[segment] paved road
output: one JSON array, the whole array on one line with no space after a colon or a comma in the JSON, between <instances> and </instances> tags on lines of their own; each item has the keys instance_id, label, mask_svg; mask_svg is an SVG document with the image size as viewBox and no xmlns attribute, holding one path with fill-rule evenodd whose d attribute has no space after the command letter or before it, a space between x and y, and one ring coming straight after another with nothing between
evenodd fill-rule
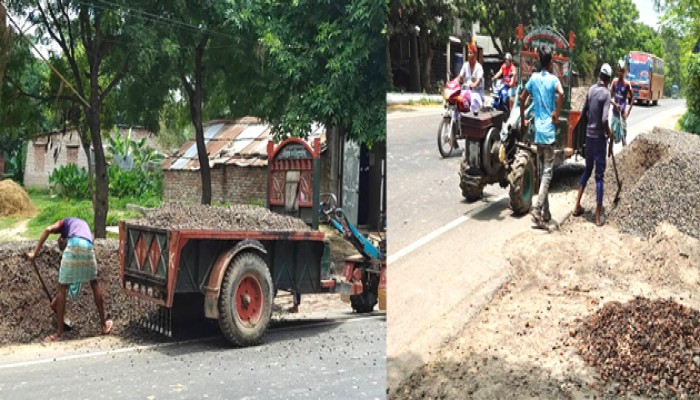
<instances>
[{"instance_id":1,"label":"paved road","mask_svg":"<svg viewBox=\"0 0 700 400\"><path fill-rule=\"evenodd\" d=\"M46 348L38 348L33 355L25 350L13 355L0 358L0 399L168 399L179 398L248 399L328 399L341 398L374 399L386 397L386 320L384 314L361 317L347 314L330 320L290 322L267 332L263 345L251 348L235 349L228 347L220 336L196 339L183 343L131 348L111 348L107 351L88 351L80 349L57 356Z\"/></svg>"},{"instance_id":2,"label":"paved road","mask_svg":"<svg viewBox=\"0 0 700 400\"><path fill-rule=\"evenodd\" d=\"M465 203L461 197L458 174L459 154L443 160L438 154L436 138L441 108L423 109L418 111L392 113L387 117L389 183L388 190L388 219L393 228L389 240L389 287L388 346L387 350L389 387L393 386L422 364L476 314L494 292L507 278L508 266L502 255L503 247L512 237L532 229L529 217L515 217L510 210L507 190L493 185L486 188L483 202ZM656 107L635 106L628 122L630 142L639 133L680 114L686 108L683 100L664 100ZM582 170L582 163L570 162L555 172L550 204L554 219L562 219L573 206L572 194L576 187L576 181Z\"/></svg>"}]
</instances>

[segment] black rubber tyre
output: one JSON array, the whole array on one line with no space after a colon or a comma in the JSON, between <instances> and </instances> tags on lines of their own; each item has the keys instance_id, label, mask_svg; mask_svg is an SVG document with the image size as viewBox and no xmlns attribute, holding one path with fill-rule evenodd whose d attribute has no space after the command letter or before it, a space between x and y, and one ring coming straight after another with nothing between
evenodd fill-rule
<instances>
[{"instance_id":1,"label":"black rubber tyre","mask_svg":"<svg viewBox=\"0 0 700 400\"><path fill-rule=\"evenodd\" d=\"M374 274L370 274L364 273L363 282L364 289L362 294L350 296L351 306L354 311L358 313L371 313L378 301L378 292L379 278L374 276Z\"/></svg>"},{"instance_id":2,"label":"black rubber tyre","mask_svg":"<svg viewBox=\"0 0 700 400\"><path fill-rule=\"evenodd\" d=\"M230 342L239 346L248 346L258 344L269 324L272 312L273 288L270 272L265 262L259 255L252 252L244 252L237 255L230 263L225 273L221 287L219 298L219 326L225 338Z\"/></svg>"},{"instance_id":3,"label":"black rubber tyre","mask_svg":"<svg viewBox=\"0 0 700 400\"><path fill-rule=\"evenodd\" d=\"M509 179L511 183L509 192L510 200L510 205L513 212L519 215L526 214L531 209L533 195L537 192L537 188L535 188L536 174L534 163L531 155L525 151L521 151L516 156Z\"/></svg>"},{"instance_id":4,"label":"black rubber tyre","mask_svg":"<svg viewBox=\"0 0 700 400\"><path fill-rule=\"evenodd\" d=\"M488 131L482 146L481 157L484 170L490 176L494 176L499 174L502 167L502 164L498 157L498 153L493 153L495 144L500 142L500 132L494 126Z\"/></svg>"},{"instance_id":5,"label":"black rubber tyre","mask_svg":"<svg viewBox=\"0 0 700 400\"><path fill-rule=\"evenodd\" d=\"M485 185L481 176L468 175L468 172L470 168L468 161L468 151L466 148L461 157L459 174L460 178L460 188L462 192L462 196L469 202L472 202L482 198Z\"/></svg>"},{"instance_id":6,"label":"black rubber tyre","mask_svg":"<svg viewBox=\"0 0 700 400\"><path fill-rule=\"evenodd\" d=\"M445 158L450 156L453 150L452 143L451 120L450 118L443 118L438 130L437 135L437 139L438 149L442 157Z\"/></svg>"}]
</instances>

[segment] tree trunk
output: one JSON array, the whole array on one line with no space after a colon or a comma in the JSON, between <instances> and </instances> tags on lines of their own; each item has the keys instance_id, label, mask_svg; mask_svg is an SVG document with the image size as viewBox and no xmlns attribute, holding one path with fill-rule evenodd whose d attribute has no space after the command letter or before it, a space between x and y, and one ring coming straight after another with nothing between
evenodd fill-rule
<instances>
[{"instance_id":1,"label":"tree trunk","mask_svg":"<svg viewBox=\"0 0 700 400\"><path fill-rule=\"evenodd\" d=\"M420 50L419 49L420 65L420 79L422 91L429 93L432 92L431 72L432 52L430 45L430 38L428 35L427 31L421 30L418 42Z\"/></svg>"},{"instance_id":2,"label":"tree trunk","mask_svg":"<svg viewBox=\"0 0 700 400\"><path fill-rule=\"evenodd\" d=\"M192 123L195 130L196 142L199 162L200 166L201 188L202 192L201 203L207 205L211 205L211 178L208 153L204 139L202 117L203 92L202 69L202 60L205 47L209 39L207 34L197 47L195 51L195 60L194 83L189 85L188 92L190 99L190 111ZM185 85L188 86L186 79L183 77Z\"/></svg>"},{"instance_id":3,"label":"tree trunk","mask_svg":"<svg viewBox=\"0 0 700 400\"><path fill-rule=\"evenodd\" d=\"M99 82L99 61L90 66L90 107L86 111L86 115L91 136L92 145L94 149L95 163L95 195L93 203L94 215L94 230L95 238L106 238L106 220L108 209L108 194L109 178L107 172L107 166L101 136L100 116L101 104Z\"/></svg>"},{"instance_id":4,"label":"tree trunk","mask_svg":"<svg viewBox=\"0 0 700 400\"><path fill-rule=\"evenodd\" d=\"M390 39L388 35L387 34L386 43L386 54L387 76L387 91L391 91L394 87L393 80L392 65L391 60Z\"/></svg>"},{"instance_id":5,"label":"tree trunk","mask_svg":"<svg viewBox=\"0 0 700 400\"><path fill-rule=\"evenodd\" d=\"M409 81L409 92L421 92L420 71L420 66L418 50L418 42L416 34L412 32L409 34L410 40Z\"/></svg>"}]
</instances>

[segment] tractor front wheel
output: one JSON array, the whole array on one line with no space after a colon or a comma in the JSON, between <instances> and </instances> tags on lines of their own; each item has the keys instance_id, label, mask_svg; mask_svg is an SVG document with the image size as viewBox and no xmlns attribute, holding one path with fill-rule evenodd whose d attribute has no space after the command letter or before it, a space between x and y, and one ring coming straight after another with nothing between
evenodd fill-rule
<instances>
[{"instance_id":1,"label":"tractor front wheel","mask_svg":"<svg viewBox=\"0 0 700 400\"><path fill-rule=\"evenodd\" d=\"M510 188L509 192L511 209L518 215L526 214L531 209L533 195L536 191L535 184L535 166L531 155L525 151L521 151L516 156L509 179L510 183Z\"/></svg>"}]
</instances>

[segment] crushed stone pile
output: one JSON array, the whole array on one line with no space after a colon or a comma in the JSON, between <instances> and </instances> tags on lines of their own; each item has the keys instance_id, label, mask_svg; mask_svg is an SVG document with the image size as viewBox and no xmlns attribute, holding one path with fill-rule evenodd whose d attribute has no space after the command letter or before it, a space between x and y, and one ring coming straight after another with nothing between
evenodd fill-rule
<instances>
[{"instance_id":1,"label":"crushed stone pile","mask_svg":"<svg viewBox=\"0 0 700 400\"><path fill-rule=\"evenodd\" d=\"M663 221L668 221L684 233L696 238L700 238L700 207L698 207L698 195L700 188L700 136L656 127L653 131L639 135L635 140L616 157L618 171L622 185L619 204L613 207L613 201L617 187L612 159L608 158L606 167L603 205L607 211L608 221L618 226L622 232L648 236L652 234L656 226ZM595 207L595 183L593 175L587 186L583 203L586 208L592 211Z\"/></svg>"},{"instance_id":2,"label":"crushed stone pile","mask_svg":"<svg viewBox=\"0 0 700 400\"><path fill-rule=\"evenodd\" d=\"M310 230L309 226L300 219L275 213L261 207L246 205L233 205L226 207L214 207L203 205L189 205L173 202L147 212L145 217L134 221L130 221L131 224L148 226L166 229L199 229L232 230L286 231L292 230L296 231L300 230L305 231Z\"/></svg>"},{"instance_id":3,"label":"crushed stone pile","mask_svg":"<svg viewBox=\"0 0 700 400\"><path fill-rule=\"evenodd\" d=\"M586 362L596 367L601 378L607 382L612 380L620 383L621 395L626 393L649 396L659 393L694 396L700 394L700 311L688 307L671 300L652 300L641 297L637 297L627 303L611 302L604 305L601 309L582 325L579 350Z\"/></svg>"},{"instance_id":4,"label":"crushed stone pile","mask_svg":"<svg viewBox=\"0 0 700 400\"><path fill-rule=\"evenodd\" d=\"M49 306L49 301L33 268L24 255L35 248L37 242L24 241L0 243L0 290L0 344L38 342L56 330L55 315ZM98 264L98 279L101 285L105 299L105 313L113 318L114 324L111 334L134 339L142 338L148 335L139 323L143 316L154 312L155 306L128 297L121 291L119 273L119 250L118 241L99 239L95 241L95 251ZM84 284L77 300L67 300L66 314L72 322L73 330L64 334L67 339L75 339L96 336L101 333L99 318L90 285ZM47 242L35 261L44 280L53 296L58 286L58 270L61 254L55 243Z\"/></svg>"},{"instance_id":5,"label":"crushed stone pile","mask_svg":"<svg viewBox=\"0 0 700 400\"><path fill-rule=\"evenodd\" d=\"M4 180L0 181L0 216L4 217L16 215L26 215L36 211L26 191L19 185L9 178Z\"/></svg>"},{"instance_id":6,"label":"crushed stone pile","mask_svg":"<svg viewBox=\"0 0 700 400\"><path fill-rule=\"evenodd\" d=\"M581 111L583 108L585 102L586 96L590 87L591 86L582 86L580 87L573 87L571 90L571 110L576 111Z\"/></svg>"}]
</instances>

